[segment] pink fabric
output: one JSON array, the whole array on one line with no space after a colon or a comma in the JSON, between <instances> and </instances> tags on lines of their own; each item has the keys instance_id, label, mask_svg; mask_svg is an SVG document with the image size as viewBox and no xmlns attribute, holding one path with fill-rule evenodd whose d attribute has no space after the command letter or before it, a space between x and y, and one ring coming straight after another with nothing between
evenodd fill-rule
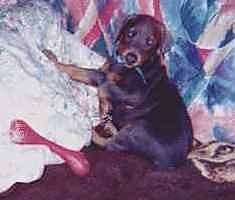
<instances>
[{"instance_id":1,"label":"pink fabric","mask_svg":"<svg viewBox=\"0 0 235 200\"><path fill-rule=\"evenodd\" d=\"M113 0L114 1L110 1L106 6L105 5L104 12L101 13L96 20L95 25L91 28L87 34L83 39L84 44L90 46L99 38L101 33L102 33L102 30L98 21L99 19L102 26L103 25L107 25L110 21L111 17L113 16L113 12L119 7L121 2Z\"/></svg>"}]
</instances>

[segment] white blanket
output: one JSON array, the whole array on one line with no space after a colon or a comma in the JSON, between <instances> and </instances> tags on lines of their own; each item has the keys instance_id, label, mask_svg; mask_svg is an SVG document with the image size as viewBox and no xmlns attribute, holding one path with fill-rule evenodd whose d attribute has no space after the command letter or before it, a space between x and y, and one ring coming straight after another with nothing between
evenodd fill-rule
<instances>
[{"instance_id":1,"label":"white blanket","mask_svg":"<svg viewBox=\"0 0 235 200\"><path fill-rule=\"evenodd\" d=\"M41 52L42 48L51 49L58 57L62 62L73 62L79 66L98 67L103 64L104 59L82 45L78 39L61 29L60 20L60 16L52 11L50 7L41 0L36 0L23 7L1 8L0 13L0 119L0 160L1 164L0 177L0 192L7 190L10 186L16 182L30 182L40 178L43 172L45 165L50 164L63 163L62 159L50 152L47 147L36 145L17 145L12 143L8 136L8 132L10 121L16 118L25 120L31 126L42 135L51 140L68 148L79 150L85 145L89 144L91 136L91 127L98 121L98 101L95 89L73 82L64 74L59 73L55 67Z\"/></svg>"}]
</instances>

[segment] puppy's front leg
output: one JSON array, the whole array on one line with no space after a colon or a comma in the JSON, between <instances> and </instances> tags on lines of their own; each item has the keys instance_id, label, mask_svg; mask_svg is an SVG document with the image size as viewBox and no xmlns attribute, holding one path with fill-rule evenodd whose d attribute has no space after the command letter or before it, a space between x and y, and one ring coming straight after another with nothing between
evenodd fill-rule
<instances>
[{"instance_id":1,"label":"puppy's front leg","mask_svg":"<svg viewBox=\"0 0 235 200\"><path fill-rule=\"evenodd\" d=\"M67 74L74 80L93 86L97 86L101 84L105 78L105 75L102 71L94 69L88 69L75 66L77 65L69 64L65 64L58 61L56 56L52 51L48 50L43 50L42 52L46 55L49 60L53 62L58 69L62 72L66 73Z\"/></svg>"}]
</instances>

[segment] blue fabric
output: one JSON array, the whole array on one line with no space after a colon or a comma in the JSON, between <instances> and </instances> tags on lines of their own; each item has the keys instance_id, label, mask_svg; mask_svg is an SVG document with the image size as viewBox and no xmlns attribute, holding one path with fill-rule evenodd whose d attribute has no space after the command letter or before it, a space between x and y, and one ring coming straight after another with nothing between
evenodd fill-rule
<instances>
[{"instance_id":1,"label":"blue fabric","mask_svg":"<svg viewBox=\"0 0 235 200\"><path fill-rule=\"evenodd\" d=\"M214 106L218 105L222 105L226 106L235 107L235 86L234 88L235 82L235 77L234 79L235 71L235 47L228 55L226 59L217 67L204 93L204 97L207 107L212 111Z\"/></svg>"}]
</instances>

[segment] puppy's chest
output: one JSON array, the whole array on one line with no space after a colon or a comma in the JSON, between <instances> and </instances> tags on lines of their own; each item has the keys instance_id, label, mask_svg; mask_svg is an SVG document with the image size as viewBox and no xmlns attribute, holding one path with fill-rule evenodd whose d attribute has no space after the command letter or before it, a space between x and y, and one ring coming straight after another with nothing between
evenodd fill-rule
<instances>
[{"instance_id":1,"label":"puppy's chest","mask_svg":"<svg viewBox=\"0 0 235 200\"><path fill-rule=\"evenodd\" d=\"M142 100L144 96L146 89L146 88L145 84L140 82L136 76L132 74L125 74L125 76L119 76L119 78L115 79L116 80L107 78L100 88L100 89L108 101L115 107L119 106L120 105L124 106L126 105L135 106L139 104ZM114 77L113 74L112 77Z\"/></svg>"},{"instance_id":2,"label":"puppy's chest","mask_svg":"<svg viewBox=\"0 0 235 200\"><path fill-rule=\"evenodd\" d=\"M131 72L129 73L124 74L126 75L121 76L120 80L116 82L117 87L119 87L121 91L122 90L126 92L131 93L140 92L140 91L144 92L144 91L147 87L147 86L141 78L136 72Z\"/></svg>"},{"instance_id":3,"label":"puppy's chest","mask_svg":"<svg viewBox=\"0 0 235 200\"><path fill-rule=\"evenodd\" d=\"M146 84L143 79L137 72L135 69L129 69L120 64L111 64L109 67L109 68L106 73L106 82L111 85L115 84L119 89L127 92L131 92L131 93L145 88L146 86Z\"/></svg>"}]
</instances>

